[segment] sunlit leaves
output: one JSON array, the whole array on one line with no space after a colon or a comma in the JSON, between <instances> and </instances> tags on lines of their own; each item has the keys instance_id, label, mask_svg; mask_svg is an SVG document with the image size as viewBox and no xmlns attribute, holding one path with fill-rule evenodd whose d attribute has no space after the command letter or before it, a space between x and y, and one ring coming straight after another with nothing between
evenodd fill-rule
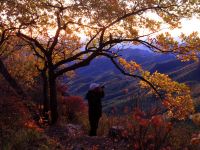
<instances>
[{"instance_id":1,"label":"sunlit leaves","mask_svg":"<svg viewBox=\"0 0 200 150\"><path fill-rule=\"evenodd\" d=\"M140 66L136 62L132 61L128 62L124 59L123 58L119 58L119 63L123 68L124 70L132 75L136 74L137 73L141 73L144 78L148 81L154 86L158 93L160 93L163 99L162 103L163 105L167 110L167 116L170 118L174 118L182 120L183 119L187 118L190 114L194 112L194 106L190 91L190 89L187 85L183 83L179 83L175 81L174 81L167 75L156 72L155 71L152 75L151 73L147 71L143 71ZM147 94L157 94L153 88L146 82L144 81L140 81L140 87L144 89L146 89L150 92Z\"/></svg>"},{"instance_id":2,"label":"sunlit leaves","mask_svg":"<svg viewBox=\"0 0 200 150\"><path fill-rule=\"evenodd\" d=\"M35 79L39 74L35 67L35 59L33 54L29 51L28 50L25 54L24 51L19 51L17 52L11 54L13 55L9 55L5 62L9 71L24 87L31 88L35 85ZM24 49L25 51L25 48Z\"/></svg>"},{"instance_id":3,"label":"sunlit leaves","mask_svg":"<svg viewBox=\"0 0 200 150\"><path fill-rule=\"evenodd\" d=\"M147 71L143 73L143 76L155 86L158 91L164 95L164 99L163 104L167 109L168 110L167 113L168 117L173 118L180 119L180 120L184 119L194 112L194 106L190 91L189 87L182 83L175 82L166 75L156 72L152 74L151 74ZM146 82L141 81L140 84L141 87L150 90L150 93L154 93L154 92Z\"/></svg>"},{"instance_id":4,"label":"sunlit leaves","mask_svg":"<svg viewBox=\"0 0 200 150\"><path fill-rule=\"evenodd\" d=\"M125 59L121 58L119 58L119 63L122 67L123 65L124 70L128 71L130 74L134 74L136 71L141 70L141 66L134 61L127 62Z\"/></svg>"},{"instance_id":5,"label":"sunlit leaves","mask_svg":"<svg viewBox=\"0 0 200 150\"><path fill-rule=\"evenodd\" d=\"M179 43L173 38L169 32L165 32L167 33L164 33L157 35L156 40L156 44L155 42L156 47L157 47L163 51L161 52L173 52L177 51ZM159 53L159 50L158 51Z\"/></svg>"},{"instance_id":6,"label":"sunlit leaves","mask_svg":"<svg viewBox=\"0 0 200 150\"><path fill-rule=\"evenodd\" d=\"M154 45L159 49L153 49L158 52L172 53L175 54L176 57L182 61L188 61L192 60L194 61L198 61L198 55L200 51L200 39L199 34L198 32L194 32L189 35L182 34L180 35L178 40L174 39L170 33L169 32L168 32L157 35ZM149 40L152 41L152 39Z\"/></svg>"},{"instance_id":7,"label":"sunlit leaves","mask_svg":"<svg viewBox=\"0 0 200 150\"><path fill-rule=\"evenodd\" d=\"M180 44L179 49L178 49L180 53L178 56L178 58L184 61L195 60L193 61L198 61L199 57L198 57L200 50L200 37L198 32L194 32L192 33L188 36L187 36L183 34L182 33L180 37L182 44Z\"/></svg>"}]
</instances>

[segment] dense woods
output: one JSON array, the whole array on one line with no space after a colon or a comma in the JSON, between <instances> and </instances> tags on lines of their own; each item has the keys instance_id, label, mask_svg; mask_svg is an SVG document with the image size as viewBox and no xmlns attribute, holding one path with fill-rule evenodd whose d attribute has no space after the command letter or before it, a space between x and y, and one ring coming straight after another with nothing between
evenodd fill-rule
<instances>
[{"instance_id":1,"label":"dense woods","mask_svg":"<svg viewBox=\"0 0 200 150\"><path fill-rule=\"evenodd\" d=\"M156 71L152 73L148 70L144 69L141 64L134 60L126 60L120 53L126 53L126 46L144 46L153 53L157 53L166 55L171 54L178 60L182 62L199 61L200 43L200 31L195 31L188 35L183 33L174 37L170 34L170 30L181 28L181 19L199 18L200 10L200 0L101 0L97 1L93 0L41 0L37 1L27 0L1 0L0 5L0 93L1 114L2 118L1 129L1 139L6 138L3 127L7 124L6 116L6 111L16 111L16 109L24 109L29 117L25 118L21 112L15 115L25 120L19 123L16 127L25 130L27 126L41 134L47 134L50 138L44 137L46 149L56 149L54 145L61 144L60 149L65 149L67 144L57 141L52 141L50 131L46 133L49 128L56 128L55 131L60 130L59 125L71 123L82 125L83 131L87 133L88 125L87 105L83 97L70 95L70 85L66 81L70 82L73 78L77 78L76 73L77 69L89 66L93 61L101 57L107 58L121 74L137 80L137 85L141 90L145 90L148 95L153 95L154 100L159 101L159 109L155 108L147 112L138 108L134 108L130 111L123 110L123 116L103 114L99 129L101 135L111 136L111 138L106 140L102 138L103 142L108 141L112 138L120 143L118 146L112 145L116 150L122 147L126 149L138 149L142 150L151 149L180 149L180 141L174 144L172 140L168 139L179 138L172 136L186 123L186 128L192 124L196 131L199 123L198 116L197 105L193 99L189 85L185 83L180 83L172 79L167 75ZM199 134L193 134L193 129L187 129L191 131L188 140L189 145L181 148L188 148L193 146L193 143L199 143ZM16 143L12 144L12 139L10 143L4 145L3 139L0 143L4 149L15 149ZM119 125L121 130L117 129L117 137L108 131L114 127ZM93 145L92 149L103 149L97 146ZM71 136L67 137L64 136L69 144ZM42 140L38 138L40 141L38 145L41 146ZM32 119L33 125L28 126ZM188 118L193 118L194 124ZM192 133L194 138L191 145ZM170 29L166 33L164 28ZM5 104L8 108L3 110ZM109 144L104 146L109 148ZM15 102L21 105L15 105ZM136 53L133 48L133 53Z\"/></svg>"}]
</instances>

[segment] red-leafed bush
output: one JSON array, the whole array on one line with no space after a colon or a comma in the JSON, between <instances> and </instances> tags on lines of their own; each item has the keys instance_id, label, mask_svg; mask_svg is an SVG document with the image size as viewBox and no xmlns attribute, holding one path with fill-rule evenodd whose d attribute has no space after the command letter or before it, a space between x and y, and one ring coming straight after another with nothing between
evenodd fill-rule
<instances>
[{"instance_id":1,"label":"red-leafed bush","mask_svg":"<svg viewBox=\"0 0 200 150\"><path fill-rule=\"evenodd\" d=\"M60 108L61 116L65 117L67 120L68 121L76 121L80 115L86 113L86 105L82 97L76 96L67 96L69 97L64 97L60 99Z\"/></svg>"},{"instance_id":2,"label":"red-leafed bush","mask_svg":"<svg viewBox=\"0 0 200 150\"><path fill-rule=\"evenodd\" d=\"M169 142L169 135L172 129L172 125L170 121L167 121L163 115L155 115L151 117L147 117L149 116L144 112L139 109L135 109L132 115L126 118L126 120L123 120L124 131L122 133L122 138L125 138L131 144L133 149L138 150L142 149L155 150L162 149L162 150L171 148Z\"/></svg>"},{"instance_id":3,"label":"red-leafed bush","mask_svg":"<svg viewBox=\"0 0 200 150\"><path fill-rule=\"evenodd\" d=\"M169 138L169 134L172 128L172 126L171 122L168 122L163 115L155 115L150 118L147 119L145 113L139 115L139 119L136 121L139 126L135 125L136 129L138 128L138 132L139 134L137 138L135 138L135 142L134 143L135 145L139 145L140 148L144 146L147 148L145 149L170 149L169 143L168 142ZM144 144L140 145L140 143L141 142ZM142 139L141 137L140 135L142 135Z\"/></svg>"}]
</instances>

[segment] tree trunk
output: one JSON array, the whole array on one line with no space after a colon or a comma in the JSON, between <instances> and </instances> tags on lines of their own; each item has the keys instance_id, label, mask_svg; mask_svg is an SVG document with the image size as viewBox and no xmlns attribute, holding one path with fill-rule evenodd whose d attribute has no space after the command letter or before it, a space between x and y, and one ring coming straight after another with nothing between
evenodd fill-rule
<instances>
[{"instance_id":1,"label":"tree trunk","mask_svg":"<svg viewBox=\"0 0 200 150\"><path fill-rule=\"evenodd\" d=\"M46 73L46 70L42 70L41 75L42 75L43 83L43 115L46 117L48 110L49 112L49 108L48 93L48 81Z\"/></svg>"},{"instance_id":2,"label":"tree trunk","mask_svg":"<svg viewBox=\"0 0 200 150\"><path fill-rule=\"evenodd\" d=\"M0 62L0 72L4 78L14 90L20 97L25 98L26 96L26 95L15 79L11 76L6 67L2 61L1 59Z\"/></svg>"},{"instance_id":3,"label":"tree trunk","mask_svg":"<svg viewBox=\"0 0 200 150\"><path fill-rule=\"evenodd\" d=\"M53 70L49 69L49 73L48 71L49 75L49 96L50 96L49 98L50 102L51 118L51 124L55 124L56 123L58 118L57 103L57 98L56 83L56 78L55 78Z\"/></svg>"}]
</instances>

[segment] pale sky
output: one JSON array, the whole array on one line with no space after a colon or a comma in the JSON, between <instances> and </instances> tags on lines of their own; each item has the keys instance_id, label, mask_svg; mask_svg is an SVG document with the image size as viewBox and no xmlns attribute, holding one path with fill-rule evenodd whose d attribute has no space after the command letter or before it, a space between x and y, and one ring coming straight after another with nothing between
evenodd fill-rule
<instances>
[{"instance_id":1,"label":"pale sky","mask_svg":"<svg viewBox=\"0 0 200 150\"><path fill-rule=\"evenodd\" d=\"M171 30L167 28L169 28L166 24L162 24L161 27L163 30L160 32L168 32L172 34L172 36L176 38L177 37L182 33L186 34L187 35L188 35L195 31L199 32L199 36L200 34L200 18L198 18L194 16L191 19L185 18L181 20L181 24L182 28L178 29ZM144 14L146 18L147 17L151 19L155 19L159 20L161 19L158 15L154 13L149 12Z\"/></svg>"},{"instance_id":2,"label":"pale sky","mask_svg":"<svg viewBox=\"0 0 200 150\"><path fill-rule=\"evenodd\" d=\"M198 19L194 17L193 18L189 20L190 19L182 19L181 24L182 22L182 28L180 29L176 29L172 31L170 31L173 36L176 37L182 32L188 35L189 34L193 32L194 31L195 31L199 32L200 35L200 20L200 19Z\"/></svg>"},{"instance_id":3,"label":"pale sky","mask_svg":"<svg viewBox=\"0 0 200 150\"><path fill-rule=\"evenodd\" d=\"M181 33L183 33L187 35L188 35L195 31L199 32L199 37L200 35L200 19L198 19L195 17L191 18L193 19L183 19L181 20L182 26L183 27L179 29L169 30L171 29L166 29L165 25L162 26L163 30L158 33L167 32L171 33L174 38L178 38ZM78 36L81 37L81 41L84 42L86 39L86 35L85 37L84 33L78 33ZM48 32L53 36L55 33L55 29L53 29ZM144 33L141 34L146 34L149 33L145 31L145 29L140 30ZM153 17L157 17L154 15L150 14L152 18Z\"/></svg>"}]
</instances>

